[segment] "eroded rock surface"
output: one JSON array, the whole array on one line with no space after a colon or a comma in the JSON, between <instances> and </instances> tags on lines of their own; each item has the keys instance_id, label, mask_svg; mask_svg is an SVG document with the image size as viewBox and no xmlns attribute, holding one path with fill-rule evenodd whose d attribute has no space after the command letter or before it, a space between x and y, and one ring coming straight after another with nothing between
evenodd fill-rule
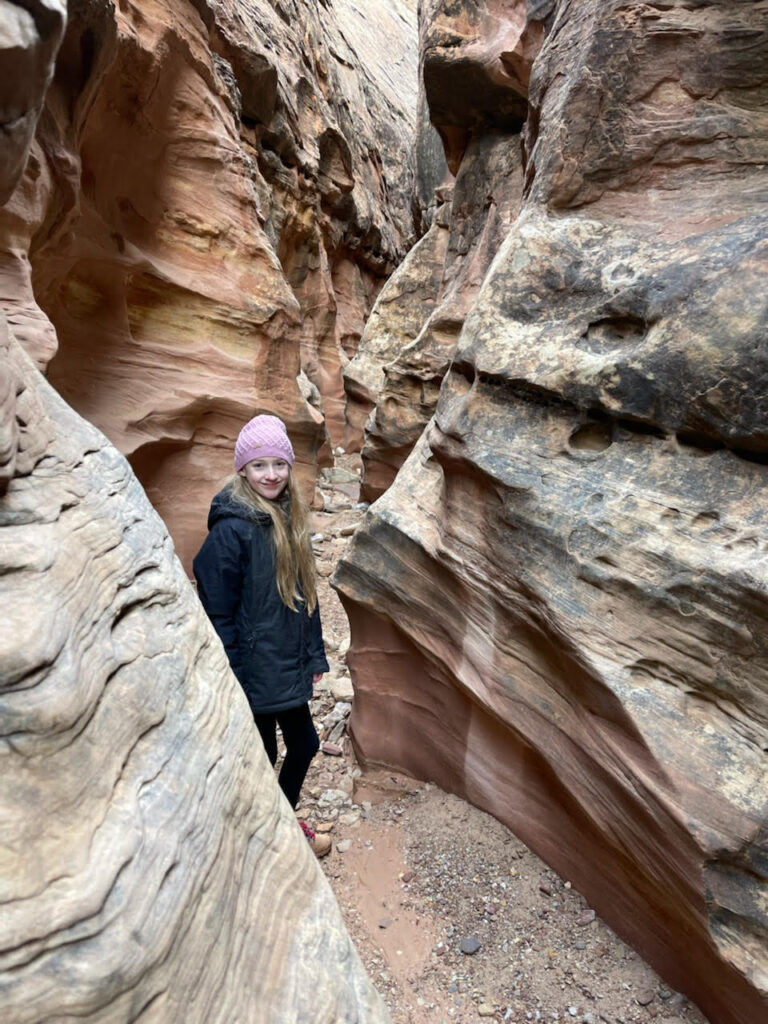
<instances>
[{"instance_id":1,"label":"eroded rock surface","mask_svg":"<svg viewBox=\"0 0 768 1024\"><path fill-rule=\"evenodd\" d=\"M0 652L0 750L3 784L0 799L0 1008L7 1024L70 1019L124 1021L146 1019L206 1022L255 1019L277 1021L381 1021L386 1017L345 932L333 897L276 781L253 725L247 703L177 558L168 535L124 459L100 434L64 405L13 342L11 357L26 403L15 476L0 503L0 565L4 626Z\"/></svg>"},{"instance_id":2,"label":"eroded rock surface","mask_svg":"<svg viewBox=\"0 0 768 1024\"><path fill-rule=\"evenodd\" d=\"M351 418L357 423L363 409L368 416L363 458L365 470L362 497L373 501L389 486L435 410L439 389L450 362L460 330L495 254L519 211L524 187L520 133L526 114L530 69L544 35L544 12L523 2L490 4L433 2L422 7L420 25L421 62L430 115L444 143L446 160L457 179L437 190L439 205L431 230L410 253L381 292L354 359L344 371Z\"/></svg>"},{"instance_id":3,"label":"eroded rock surface","mask_svg":"<svg viewBox=\"0 0 768 1024\"><path fill-rule=\"evenodd\" d=\"M439 781L500 818L585 894L601 915L701 1006L713 1024L750 1024L768 1014L767 821L768 655L763 624L768 613L766 348L765 247L768 148L763 72L768 56L768 4L566 3L547 13L548 34L531 73L522 156L522 207L498 244L446 368L435 414L390 490L373 506L336 578L352 623L351 659L356 691L351 730L362 757ZM386 386L375 416L386 415Z\"/></svg>"},{"instance_id":4,"label":"eroded rock surface","mask_svg":"<svg viewBox=\"0 0 768 1024\"><path fill-rule=\"evenodd\" d=\"M202 541L207 501L231 467L232 441L238 429L256 411L273 411L285 418L296 446L300 476L309 495L319 463L329 459L326 443L360 446L361 433L347 428L342 367L353 354L378 291L414 238L413 151L417 88L415 4L409 0L380 0L362 7L345 0L323 5L160 0L148 3L75 0L40 128L25 174L0 221L0 300L17 336L62 395L125 453L167 524L185 565ZM302 370L320 391L322 411L307 405L296 380Z\"/></svg>"},{"instance_id":5,"label":"eroded rock surface","mask_svg":"<svg viewBox=\"0 0 768 1024\"><path fill-rule=\"evenodd\" d=\"M230 672L223 650L176 558L167 532L125 460L99 431L75 414L43 379L0 316L0 597L4 613L0 649L0 1015L5 1024L41 1024L44 1020L228 1022L257 1019L267 1021L384 1021L387 1015L356 956L329 888L274 778L241 689ZM0 194L13 191L29 141L14 137L15 158L0 166ZM45 80L53 52L37 48L31 35L31 81ZM7 5L0 5L0 39L7 22Z\"/></svg>"}]
</instances>

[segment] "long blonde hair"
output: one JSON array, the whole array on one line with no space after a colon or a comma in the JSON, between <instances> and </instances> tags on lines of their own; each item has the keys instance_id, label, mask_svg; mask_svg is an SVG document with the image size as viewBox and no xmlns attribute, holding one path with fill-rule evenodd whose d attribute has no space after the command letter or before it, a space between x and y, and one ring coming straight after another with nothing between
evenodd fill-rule
<instances>
[{"instance_id":1,"label":"long blonde hair","mask_svg":"<svg viewBox=\"0 0 768 1024\"><path fill-rule=\"evenodd\" d=\"M308 510L291 471L286 487L280 497L274 501L266 499L256 493L244 477L236 473L227 485L233 498L270 516L273 525L272 540L275 557L277 587L281 599L285 605L293 611L298 611L297 605L305 603L309 614L313 613L317 605L316 568L311 543Z\"/></svg>"}]
</instances>

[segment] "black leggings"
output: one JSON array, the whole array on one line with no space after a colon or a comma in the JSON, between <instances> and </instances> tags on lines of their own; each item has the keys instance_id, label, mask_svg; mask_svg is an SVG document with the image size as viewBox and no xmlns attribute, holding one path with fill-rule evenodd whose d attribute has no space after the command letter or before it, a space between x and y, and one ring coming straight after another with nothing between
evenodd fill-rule
<instances>
[{"instance_id":1,"label":"black leggings","mask_svg":"<svg viewBox=\"0 0 768 1024\"><path fill-rule=\"evenodd\" d=\"M254 713L254 719L271 763L274 767L277 760L276 724L280 727L286 747L286 752L277 781L293 808L297 805L301 788L312 760L319 748L319 739L312 720L308 703L302 706L275 713L260 714Z\"/></svg>"}]
</instances>

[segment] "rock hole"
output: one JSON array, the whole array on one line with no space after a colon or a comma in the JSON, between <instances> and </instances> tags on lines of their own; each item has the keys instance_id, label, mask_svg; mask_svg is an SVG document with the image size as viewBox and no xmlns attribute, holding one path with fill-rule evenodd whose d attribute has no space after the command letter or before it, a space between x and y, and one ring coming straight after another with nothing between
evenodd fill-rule
<instances>
[{"instance_id":1,"label":"rock hole","mask_svg":"<svg viewBox=\"0 0 768 1024\"><path fill-rule=\"evenodd\" d=\"M584 335L587 344L602 348L635 343L640 341L646 336L647 326L644 321L636 317L626 316L609 316L590 323Z\"/></svg>"},{"instance_id":2,"label":"rock hole","mask_svg":"<svg viewBox=\"0 0 768 1024\"><path fill-rule=\"evenodd\" d=\"M569 442L570 449L581 451L604 451L612 444L613 440L612 430L609 424L591 422L579 427L570 435Z\"/></svg>"},{"instance_id":3,"label":"rock hole","mask_svg":"<svg viewBox=\"0 0 768 1024\"><path fill-rule=\"evenodd\" d=\"M719 522L720 518L718 511L708 511L697 515L696 515L692 521L692 526L697 529L705 529Z\"/></svg>"},{"instance_id":4,"label":"rock hole","mask_svg":"<svg viewBox=\"0 0 768 1024\"><path fill-rule=\"evenodd\" d=\"M638 420L626 418L621 418L616 421L617 426L634 434L643 435L665 439L667 435L663 430L654 424Z\"/></svg>"},{"instance_id":5,"label":"rock hole","mask_svg":"<svg viewBox=\"0 0 768 1024\"><path fill-rule=\"evenodd\" d=\"M704 457L724 448L723 444L717 440L702 434L691 432L681 432L676 435L676 439L681 450L690 455L696 457Z\"/></svg>"},{"instance_id":6,"label":"rock hole","mask_svg":"<svg viewBox=\"0 0 768 1024\"><path fill-rule=\"evenodd\" d=\"M740 458L758 465L768 465L768 452L762 451L756 451L740 448L734 448L732 452Z\"/></svg>"}]
</instances>

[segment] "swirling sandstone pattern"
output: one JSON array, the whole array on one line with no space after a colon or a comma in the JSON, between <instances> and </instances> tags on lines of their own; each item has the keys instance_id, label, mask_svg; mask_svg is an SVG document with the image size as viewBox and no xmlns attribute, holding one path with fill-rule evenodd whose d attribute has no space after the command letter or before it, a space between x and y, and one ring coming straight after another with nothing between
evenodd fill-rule
<instances>
[{"instance_id":1,"label":"swirling sandstone pattern","mask_svg":"<svg viewBox=\"0 0 768 1024\"><path fill-rule=\"evenodd\" d=\"M379 288L413 240L413 144L417 83L415 5L411 0L379 0L362 6L341 0L327 6L284 0L281 4L168 0L72 1L66 36L28 167L0 222L0 299L18 338L73 408L102 429L128 458L169 528L185 565L202 541L208 497L231 468L231 443L241 423L259 409L283 415L296 442L300 478L311 495L318 462L330 459L326 443L360 446L362 431L347 428L342 368L354 351ZM322 411L307 405L296 379L303 370L322 396Z\"/></svg>"},{"instance_id":2,"label":"swirling sandstone pattern","mask_svg":"<svg viewBox=\"0 0 768 1024\"><path fill-rule=\"evenodd\" d=\"M222 650L173 552L169 536L128 465L102 434L71 411L41 376L0 317L0 573L3 620L0 650L0 1016L5 1024L40 1024L44 1021L273 1022L379 1022L387 1017L358 960L327 884L281 793L255 732L245 698L229 670ZM32 31L25 35L31 98L49 73L55 45L41 47ZM29 133L11 137L15 152L0 168L0 193L10 195L25 159ZM6 38L7 4L0 4L0 39Z\"/></svg>"},{"instance_id":3,"label":"swirling sandstone pattern","mask_svg":"<svg viewBox=\"0 0 768 1024\"><path fill-rule=\"evenodd\" d=\"M761 3L562 2L541 7L549 31L531 74L522 152L522 207L500 243L448 359L435 414L391 487L372 509L336 578L351 618L356 696L351 729L363 757L437 780L497 815L585 893L599 912L699 1004L714 1024L753 1024L768 1014L767 820L768 682L768 552L764 526L768 512L768 348L765 343L767 144L764 74L768 52L768 5ZM386 386L375 419L387 416Z\"/></svg>"},{"instance_id":4,"label":"swirling sandstone pattern","mask_svg":"<svg viewBox=\"0 0 768 1024\"><path fill-rule=\"evenodd\" d=\"M0 799L0 1015L6 1024L28 1024L50 1020L231 1022L380 1021L386 1017L350 943L331 892L283 797L256 736L247 703L171 546L167 533L122 456L59 399L13 342L13 363L28 399L16 475L0 505L0 554L4 631L0 654L0 754L3 783Z\"/></svg>"}]
</instances>

